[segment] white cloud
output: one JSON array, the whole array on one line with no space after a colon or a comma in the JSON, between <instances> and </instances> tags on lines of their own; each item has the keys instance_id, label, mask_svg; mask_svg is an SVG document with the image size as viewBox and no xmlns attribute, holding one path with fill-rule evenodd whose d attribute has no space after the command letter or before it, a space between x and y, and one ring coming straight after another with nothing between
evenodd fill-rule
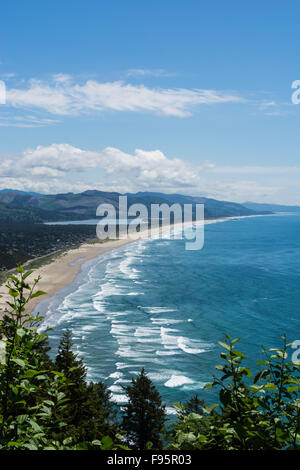
<instances>
[{"instance_id":1,"label":"white cloud","mask_svg":"<svg viewBox=\"0 0 300 470\"><path fill-rule=\"evenodd\" d=\"M171 77L175 75L176 74L167 72L163 69L150 69L137 68L133 69L129 69L126 73L126 76L131 77L143 78L146 77Z\"/></svg>"},{"instance_id":2,"label":"white cloud","mask_svg":"<svg viewBox=\"0 0 300 470\"><path fill-rule=\"evenodd\" d=\"M36 80L31 80L28 88L24 89L16 89L18 88L7 89L6 101L8 105L19 108L30 108L43 109L50 113L60 115L67 114L67 109L71 108L71 98L66 93L62 86L52 86Z\"/></svg>"},{"instance_id":3,"label":"white cloud","mask_svg":"<svg viewBox=\"0 0 300 470\"><path fill-rule=\"evenodd\" d=\"M0 177L0 189L4 189L8 188L12 189L37 192L48 194L62 193L71 192L82 192L88 189L90 189L89 185L78 182L74 184L75 183L69 183L62 180L54 179L50 181L49 180L33 179L29 177L14 177L4 178Z\"/></svg>"},{"instance_id":4,"label":"white cloud","mask_svg":"<svg viewBox=\"0 0 300 470\"><path fill-rule=\"evenodd\" d=\"M98 151L84 150L68 144L53 144L25 150L21 155L3 157L0 169L0 189L11 188L49 193L64 192L79 192L89 189L97 189L106 191L135 192L142 190L198 195L240 202L251 200L271 202L300 203L299 191L300 183L300 167L230 166L219 166L206 161L200 166L178 158L169 158L159 150L148 151L137 148L133 153L127 153L115 147L108 147Z\"/></svg>"},{"instance_id":5,"label":"white cloud","mask_svg":"<svg viewBox=\"0 0 300 470\"><path fill-rule=\"evenodd\" d=\"M32 128L36 128L43 127L46 125L52 125L60 122L59 120L55 119L44 118L32 115L28 115L20 116L5 114L7 115L0 116L0 127L9 127Z\"/></svg>"},{"instance_id":6,"label":"white cloud","mask_svg":"<svg viewBox=\"0 0 300 470\"><path fill-rule=\"evenodd\" d=\"M59 73L58 74L54 74L52 77L55 82L60 83L66 83L72 80L72 79L71 75L67 74Z\"/></svg>"},{"instance_id":7,"label":"white cloud","mask_svg":"<svg viewBox=\"0 0 300 470\"><path fill-rule=\"evenodd\" d=\"M193 187L197 186L199 173L206 165L195 167L183 160L177 158L173 159L169 159L160 150L148 151L137 149L134 154L129 154L113 147L108 147L101 151L88 151L79 149L68 144L53 144L49 147L39 146L34 149L30 149L25 151L19 161L21 167L30 169L38 167L40 175L43 167L45 170L45 175L49 176L46 170L59 171L63 174L81 172L87 171L91 169L102 170L108 175L118 179L119 184L132 183L138 188L157 187L162 186L166 188L178 186L189 187Z\"/></svg>"},{"instance_id":8,"label":"white cloud","mask_svg":"<svg viewBox=\"0 0 300 470\"><path fill-rule=\"evenodd\" d=\"M5 80L14 78L16 75L15 73L0 73L1 80L2 79L4 79ZM1 65L1 61L0 63Z\"/></svg>"},{"instance_id":9,"label":"white cloud","mask_svg":"<svg viewBox=\"0 0 300 470\"><path fill-rule=\"evenodd\" d=\"M48 82L32 79L25 88L7 88L7 105L18 108L42 110L55 115L78 115L82 113L87 113L110 110L117 111L146 112L168 116L186 117L191 115L193 107L204 104L237 103L245 101L240 97L233 94L220 91L206 89L164 88L150 88L143 85L133 85L122 81L108 82L99 82L95 80L89 80L81 84L71 82L70 75L58 74L53 77L53 82Z\"/></svg>"}]
</instances>

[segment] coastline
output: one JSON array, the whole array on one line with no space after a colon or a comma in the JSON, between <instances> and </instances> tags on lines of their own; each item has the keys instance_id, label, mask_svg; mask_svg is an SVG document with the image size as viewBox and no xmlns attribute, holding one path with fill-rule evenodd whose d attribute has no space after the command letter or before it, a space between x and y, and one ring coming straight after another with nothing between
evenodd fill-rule
<instances>
[{"instance_id":1,"label":"coastline","mask_svg":"<svg viewBox=\"0 0 300 470\"><path fill-rule=\"evenodd\" d=\"M75 248L71 248L62 253L54 260L48 264L45 264L38 268L27 278L29 283L33 282L34 278L41 277L37 288L47 293L47 294L31 300L27 306L27 310L35 310L38 304L42 302L48 301L60 291L73 283L81 271L83 266L89 261L93 260L106 253L130 243L133 243L141 239L146 239L170 229L172 230L180 228L189 227L195 224L203 223L203 221L198 222L195 221L191 222L182 223L155 229L151 231L148 229L142 232L138 233L136 238L129 238L110 240L98 243L90 243L86 242ZM204 225L231 220L261 216L259 215L251 215L249 216L236 216L205 220ZM8 298L7 289L3 283L0 287L0 296L1 294L0 307L3 309Z\"/></svg>"},{"instance_id":2,"label":"coastline","mask_svg":"<svg viewBox=\"0 0 300 470\"><path fill-rule=\"evenodd\" d=\"M107 241L103 243L97 243L89 244L87 241L76 248L71 248L57 257L55 260L36 269L27 279L30 284L34 279L40 276L41 278L38 284L38 290L46 292L46 295L32 299L27 306L27 310L34 310L39 303L50 298L64 287L72 284L79 273L83 264L90 260L95 258L107 252L131 242L131 240L117 240ZM8 298L7 289L3 283L0 287L1 303L0 305L2 309Z\"/></svg>"}]
</instances>

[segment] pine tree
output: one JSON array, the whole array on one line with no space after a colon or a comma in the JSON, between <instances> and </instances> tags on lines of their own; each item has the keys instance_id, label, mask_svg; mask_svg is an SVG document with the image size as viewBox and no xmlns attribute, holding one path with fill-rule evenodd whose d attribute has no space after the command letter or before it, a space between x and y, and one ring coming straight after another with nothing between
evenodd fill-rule
<instances>
[{"instance_id":1,"label":"pine tree","mask_svg":"<svg viewBox=\"0 0 300 470\"><path fill-rule=\"evenodd\" d=\"M158 449L162 448L161 434L164 428L165 416L165 406L162 405L161 398L159 393L151 381L147 376L143 368L137 378L132 380L131 385L123 386L128 398L128 404L124 406L122 411L123 417L122 424L122 428L126 433L126 439L130 447L140 450L145 450L148 442L152 443L153 448Z\"/></svg>"},{"instance_id":2,"label":"pine tree","mask_svg":"<svg viewBox=\"0 0 300 470\"><path fill-rule=\"evenodd\" d=\"M88 441L98 440L105 436L109 436L113 438L117 432L118 428L116 420L117 410L116 405L110 400L111 396L111 392L107 389L106 385L102 382L95 383L91 382L88 386L86 396L84 415L85 420L82 424L81 429L83 440Z\"/></svg>"},{"instance_id":3,"label":"pine tree","mask_svg":"<svg viewBox=\"0 0 300 470\"><path fill-rule=\"evenodd\" d=\"M59 345L58 352L55 362L55 370L63 373L67 378L69 383L64 391L68 400L68 404L64 413L62 419L67 425L67 434L76 440L81 438L81 428L84 421L85 411L86 394L87 386L85 381L86 377L86 368L83 363L72 350L73 344L71 338L71 331L67 330L63 335Z\"/></svg>"},{"instance_id":4,"label":"pine tree","mask_svg":"<svg viewBox=\"0 0 300 470\"><path fill-rule=\"evenodd\" d=\"M203 414L204 400L199 399L198 394L196 394L185 404L185 408L184 413L186 415L190 413L194 413L202 415Z\"/></svg>"},{"instance_id":5,"label":"pine tree","mask_svg":"<svg viewBox=\"0 0 300 470\"><path fill-rule=\"evenodd\" d=\"M77 386L85 385L86 373L86 368L84 365L82 360L78 359L76 354L72 350L73 344L71 338L71 330L67 330L63 335L58 348L58 353L56 357L55 364L55 368L59 371L64 373L68 379L72 382Z\"/></svg>"},{"instance_id":6,"label":"pine tree","mask_svg":"<svg viewBox=\"0 0 300 470\"><path fill-rule=\"evenodd\" d=\"M86 368L83 363L72 350L71 332L68 329L64 334L60 342L58 352L55 363L55 367L59 372L63 372L70 382L66 388L65 393L69 401L62 419L67 425L67 429L64 429L64 438L67 435L73 438L73 442L77 442L98 440L107 435L114 437L117 431L116 419L116 412L113 404L110 400L111 393L102 382L96 383L91 382L88 386L86 382Z\"/></svg>"}]
</instances>

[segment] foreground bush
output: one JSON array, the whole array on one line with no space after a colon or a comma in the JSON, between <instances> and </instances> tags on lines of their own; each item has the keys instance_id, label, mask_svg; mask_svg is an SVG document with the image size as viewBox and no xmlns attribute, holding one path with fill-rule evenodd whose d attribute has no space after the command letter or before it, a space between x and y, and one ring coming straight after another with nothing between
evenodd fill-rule
<instances>
[{"instance_id":1,"label":"foreground bush","mask_svg":"<svg viewBox=\"0 0 300 470\"><path fill-rule=\"evenodd\" d=\"M288 361L286 338L283 336L283 349L272 349L268 352L263 349L263 360L257 361L261 368L252 380L252 374L249 368L243 365L246 356L234 348L238 338L232 341L226 335L226 342L219 342L225 351L220 354L224 364L215 367L222 374L220 378L214 378L212 383L208 384L205 388L217 387L219 391L219 398L220 404L210 407L204 406L201 413L186 413L185 407L180 403L174 406L178 409L178 420L174 427L169 449L247 450L263 450L300 449L300 381L299 366Z\"/></svg>"},{"instance_id":2,"label":"foreground bush","mask_svg":"<svg viewBox=\"0 0 300 470\"><path fill-rule=\"evenodd\" d=\"M45 293L35 289L39 280L36 278L32 287L27 282L27 278L32 272L25 272L19 267L17 276L9 276L7 286L11 300L7 303L8 307L0 324L0 433L0 449L27 449L31 450L66 449L111 449L120 447L109 437L102 434L116 429L111 421L112 412L109 405L105 408L107 401L107 391L98 384L87 385L84 381L86 369L71 351L68 333L62 341L56 364L48 357L47 335L38 334L38 328L43 317L34 317L24 311L30 300ZM90 437L90 441L85 441L85 437Z\"/></svg>"}]
</instances>

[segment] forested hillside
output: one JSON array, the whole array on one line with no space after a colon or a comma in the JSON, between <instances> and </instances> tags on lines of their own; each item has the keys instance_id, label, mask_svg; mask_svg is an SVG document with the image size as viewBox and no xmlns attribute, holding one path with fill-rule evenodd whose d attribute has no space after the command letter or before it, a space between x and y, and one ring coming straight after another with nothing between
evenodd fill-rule
<instances>
[{"instance_id":1,"label":"forested hillside","mask_svg":"<svg viewBox=\"0 0 300 470\"><path fill-rule=\"evenodd\" d=\"M93 190L89 190L79 194L70 193L51 195L36 195L28 193L26 194L12 191L0 193L0 221L8 223L19 222L27 222L34 223L50 221L58 221L81 220L95 218L96 214L96 210L99 204L108 203L114 205L118 213L118 206L120 193L116 192L105 192ZM222 217L249 215L253 215L257 213L265 213L265 211L255 211L245 207L237 203L216 200L203 197L195 197L176 194L170 195L162 193L144 192L146 193L127 193L128 203L129 206L135 203L141 203L150 209L151 204L171 204L175 203L184 204L205 204L205 217L208 219Z\"/></svg>"},{"instance_id":2,"label":"forested hillside","mask_svg":"<svg viewBox=\"0 0 300 470\"><path fill-rule=\"evenodd\" d=\"M9 224L0 222L0 270L10 269L30 259L46 255L62 249L74 246L83 242L89 239L94 239L96 236L95 226L87 225L54 225L32 224L25 223L21 224Z\"/></svg>"}]
</instances>

